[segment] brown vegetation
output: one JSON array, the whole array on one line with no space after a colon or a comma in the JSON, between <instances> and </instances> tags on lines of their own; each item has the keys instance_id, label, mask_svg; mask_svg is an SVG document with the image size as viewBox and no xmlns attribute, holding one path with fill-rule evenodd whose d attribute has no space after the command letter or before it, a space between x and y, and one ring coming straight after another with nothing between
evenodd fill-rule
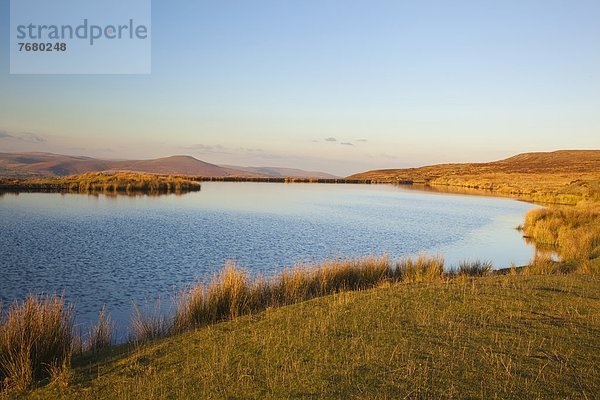
<instances>
[{"instance_id":1,"label":"brown vegetation","mask_svg":"<svg viewBox=\"0 0 600 400\"><path fill-rule=\"evenodd\" d=\"M0 386L22 390L27 388L36 381L59 376L64 368L69 366L74 341L73 324L73 308L65 304L61 297L53 296L29 296L23 303L16 302L5 312L0 316Z\"/></svg>"},{"instance_id":2,"label":"brown vegetation","mask_svg":"<svg viewBox=\"0 0 600 400\"><path fill-rule=\"evenodd\" d=\"M57 192L80 193L124 193L128 194L145 193L149 194L172 193L179 193L193 191L199 191L201 187L199 183L184 177L180 177L120 172L115 174L97 173L90 173L62 178L5 179L0 178L0 190L23 192Z\"/></svg>"},{"instance_id":3,"label":"brown vegetation","mask_svg":"<svg viewBox=\"0 0 600 400\"><path fill-rule=\"evenodd\" d=\"M96 324L92 323L89 330L87 344L86 342L85 350L96 353L112 345L114 340L114 332L115 328L110 316L106 311L104 305L101 310Z\"/></svg>"},{"instance_id":4,"label":"brown vegetation","mask_svg":"<svg viewBox=\"0 0 600 400\"><path fill-rule=\"evenodd\" d=\"M250 279L246 271L231 262L208 284L199 284L182 292L177 302L174 318L169 318L163 314L158 305L151 310L142 310L135 305L130 337L136 343L160 338L172 334L259 312L269 308L293 304L314 298L345 291L370 289L384 283L401 282L432 282L444 279L443 258L421 256L416 259L405 259L397 263L391 262L387 257L331 261L318 265L299 265L271 279ZM62 298L54 296L30 296L23 303L15 302L0 318L0 381L5 389L25 390L36 382L44 379L63 380L68 376L71 354L83 340L75 335L73 329L73 308L65 304ZM97 324L92 324L84 350L95 354L113 344L114 325L103 307Z\"/></svg>"},{"instance_id":5,"label":"brown vegetation","mask_svg":"<svg viewBox=\"0 0 600 400\"><path fill-rule=\"evenodd\" d=\"M523 231L526 237L532 240L541 248L545 248L556 251L563 263L556 263L546 257L539 257L532 265L542 271L550 269L554 263L556 268L575 270L582 272L600 272L600 203L581 202L575 207L557 207L531 210L527 215Z\"/></svg>"},{"instance_id":6,"label":"brown vegetation","mask_svg":"<svg viewBox=\"0 0 600 400\"><path fill-rule=\"evenodd\" d=\"M352 175L348 179L366 179L382 183L417 183L431 185L478 189L532 201L561 204L575 204L581 200L600 201L600 150L582 150L580 151L559 151L547 153L531 153L521 154L504 160L486 163L444 164L415 168L379 170Z\"/></svg>"},{"instance_id":7,"label":"brown vegetation","mask_svg":"<svg viewBox=\"0 0 600 400\"><path fill-rule=\"evenodd\" d=\"M262 278L250 279L247 272L232 263L228 263L220 274L215 276L208 285L199 284L183 292L178 300L175 316L172 323L171 332L178 332L235 318L241 315L253 314L269 308L293 304L314 298L349 290L362 290L374 287L386 282L428 282L444 278L443 268L444 262L440 257L421 256L415 259L407 259L395 264L386 257L377 258L373 257L357 260L339 260L310 265L299 265L291 269L284 270L280 275L270 279Z\"/></svg>"},{"instance_id":8,"label":"brown vegetation","mask_svg":"<svg viewBox=\"0 0 600 400\"><path fill-rule=\"evenodd\" d=\"M48 177L75 175L93 172L104 172L125 171L143 173L170 175L180 175L204 177L267 177L324 178L329 179L337 177L317 171L306 171L295 169L272 167L253 167L221 166L208 163L190 156L180 155L148 160L105 160L88 157L62 155L58 154L26 152L22 153L0 153L0 176L15 178Z\"/></svg>"}]
</instances>

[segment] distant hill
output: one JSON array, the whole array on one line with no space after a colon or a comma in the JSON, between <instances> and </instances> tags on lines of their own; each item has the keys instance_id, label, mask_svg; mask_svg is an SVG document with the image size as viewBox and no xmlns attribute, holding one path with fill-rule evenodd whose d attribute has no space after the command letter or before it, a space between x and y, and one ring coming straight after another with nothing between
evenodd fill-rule
<instances>
[{"instance_id":1,"label":"distant hill","mask_svg":"<svg viewBox=\"0 0 600 400\"><path fill-rule=\"evenodd\" d=\"M408 180L412 181L427 182L440 178L494 174L552 174L565 173L569 174L584 173L600 173L600 150L559 150L561 151L526 153L517 155L503 160L485 163L467 163L441 164L416 168L394 169L374 170L349 176L348 179L367 179L390 182Z\"/></svg>"},{"instance_id":2,"label":"distant hill","mask_svg":"<svg viewBox=\"0 0 600 400\"><path fill-rule=\"evenodd\" d=\"M348 179L370 180L374 182L427 184L428 190L445 191L453 192L473 189L490 191L496 194L517 197L525 200L561 204L575 204L581 200L600 201L600 150L563 150L553 152L525 153L502 160L488 163L444 164L415 168L378 170L352 175Z\"/></svg>"},{"instance_id":3,"label":"distant hill","mask_svg":"<svg viewBox=\"0 0 600 400\"><path fill-rule=\"evenodd\" d=\"M87 157L81 157L61 155L49 153L32 153L0 153L0 171L3 176L13 177L42 176L62 176L107 170L111 168L111 162Z\"/></svg>"},{"instance_id":4,"label":"distant hill","mask_svg":"<svg viewBox=\"0 0 600 400\"><path fill-rule=\"evenodd\" d=\"M332 179L339 178L338 176L318 171L307 171L299 169L276 167L244 167L228 165L222 165L224 167L259 175L263 176L276 177L311 178Z\"/></svg>"},{"instance_id":5,"label":"distant hill","mask_svg":"<svg viewBox=\"0 0 600 400\"><path fill-rule=\"evenodd\" d=\"M225 168L196 159L190 156L177 155L169 157L149 160L120 161L115 163L112 169L161 174L173 174L218 177L248 175L241 171Z\"/></svg>"},{"instance_id":6,"label":"distant hill","mask_svg":"<svg viewBox=\"0 0 600 400\"><path fill-rule=\"evenodd\" d=\"M29 152L25 153L0 153L0 176L12 178L41 177L56 177L95 172L127 171L160 174L187 175L213 177L304 177L331 177L331 175L319 172L310 172L292 169L263 167L253 168L241 168L220 166L202 161L190 156L180 155L162 158L146 160L104 160L81 156L72 156L49 153ZM289 175L284 172L289 171Z\"/></svg>"}]
</instances>

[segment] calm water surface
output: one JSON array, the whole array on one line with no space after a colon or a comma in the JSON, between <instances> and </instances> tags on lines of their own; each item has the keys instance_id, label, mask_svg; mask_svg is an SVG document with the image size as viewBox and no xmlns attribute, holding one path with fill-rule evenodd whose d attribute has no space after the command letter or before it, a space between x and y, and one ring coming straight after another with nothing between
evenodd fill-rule
<instances>
[{"instance_id":1,"label":"calm water surface","mask_svg":"<svg viewBox=\"0 0 600 400\"><path fill-rule=\"evenodd\" d=\"M123 328L128 324L132 302L154 302L160 295L165 303L183 285L210 278L230 258L255 273L272 274L297 262L388 253L393 258L425 252L444 254L448 265L455 265L462 259L490 259L496 267L506 267L513 263L521 265L532 259L534 249L525 243L515 228L533 205L508 199L428 193L384 185L348 185L249 183L204 183L201 192L177 196L143 197L45 194L3 195L0 199L0 298L4 304L33 292L59 292L76 304L78 322L85 323L95 318L103 303Z\"/></svg>"}]
</instances>

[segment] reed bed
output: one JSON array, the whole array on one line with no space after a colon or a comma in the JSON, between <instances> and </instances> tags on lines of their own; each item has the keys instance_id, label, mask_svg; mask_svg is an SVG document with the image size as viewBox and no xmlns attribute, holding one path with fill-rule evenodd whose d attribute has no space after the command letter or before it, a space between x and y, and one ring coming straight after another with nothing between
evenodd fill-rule
<instances>
[{"instance_id":1,"label":"reed bed","mask_svg":"<svg viewBox=\"0 0 600 400\"><path fill-rule=\"evenodd\" d=\"M466 276L479 277L488 276L492 273L493 269L493 264L489 261L485 261L483 262L479 260L471 261L464 260L460 262L458 268L449 272L459 276Z\"/></svg>"},{"instance_id":2,"label":"reed bed","mask_svg":"<svg viewBox=\"0 0 600 400\"><path fill-rule=\"evenodd\" d=\"M396 280L409 283L414 282L427 282L438 281L444 278L444 259L440 256L432 256L422 255L415 258L406 258L401 261L400 262L395 270L395 274Z\"/></svg>"}]
</instances>

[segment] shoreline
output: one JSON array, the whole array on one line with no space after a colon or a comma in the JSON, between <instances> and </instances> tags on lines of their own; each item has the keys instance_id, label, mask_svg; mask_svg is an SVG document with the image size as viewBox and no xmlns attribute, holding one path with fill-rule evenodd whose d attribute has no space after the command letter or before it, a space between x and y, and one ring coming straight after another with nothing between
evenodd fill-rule
<instances>
[{"instance_id":1,"label":"shoreline","mask_svg":"<svg viewBox=\"0 0 600 400\"><path fill-rule=\"evenodd\" d=\"M184 194L188 192L201 191L201 182L251 183L319 184L360 185L384 185L399 186L407 189L434 193L508 198L544 206L575 206L578 202L587 200L596 201L596 197L589 197L584 194L561 193L561 191L547 192L518 190L506 191L499 187L483 187L467 183L457 183L411 180L404 180L394 181L378 179L315 178L267 177L214 177L183 175L142 174L133 173L132 175L141 175L152 177L163 181L167 184L154 189L127 188L123 185L107 185L94 189L82 189L76 184L77 180L89 174L68 176L61 178L33 178L17 179L0 177L0 194L11 193L71 193L94 194L116 194L155 195L177 193ZM116 174L92 173L96 175L111 176Z\"/></svg>"}]
</instances>

